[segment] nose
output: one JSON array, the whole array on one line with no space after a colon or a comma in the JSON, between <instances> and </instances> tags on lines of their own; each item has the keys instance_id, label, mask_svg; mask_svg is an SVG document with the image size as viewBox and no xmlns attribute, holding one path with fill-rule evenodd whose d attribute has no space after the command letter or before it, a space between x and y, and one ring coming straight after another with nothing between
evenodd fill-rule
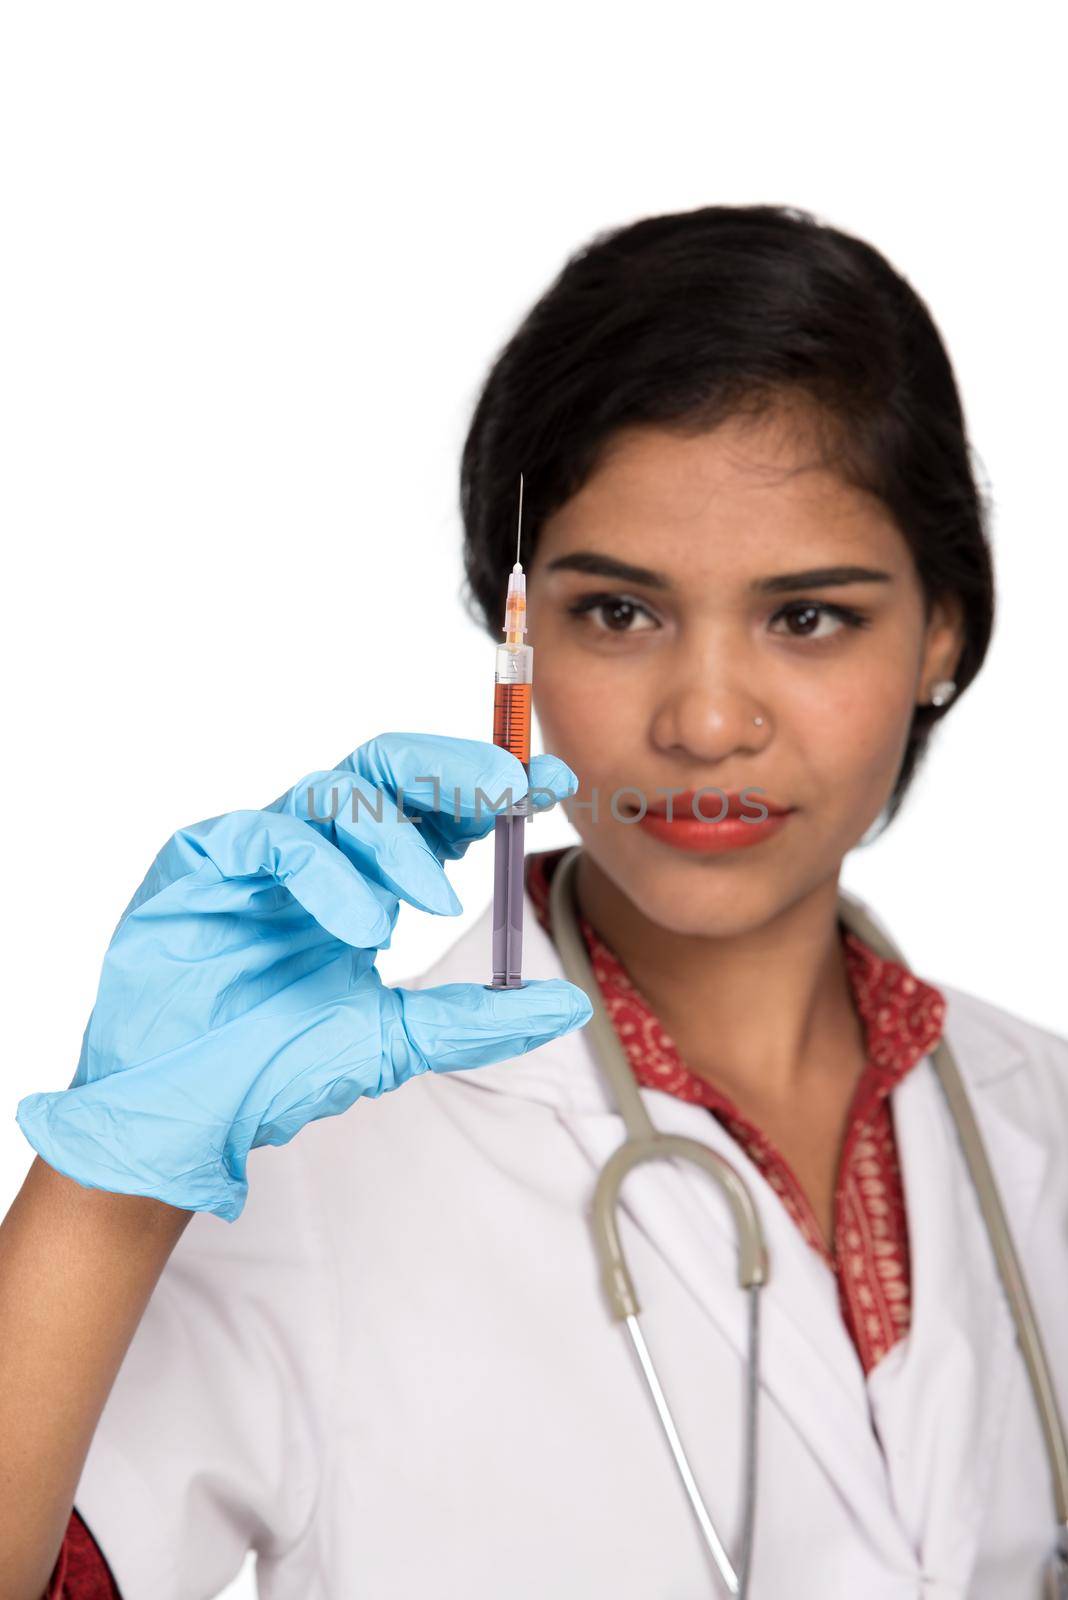
<instances>
[{"instance_id":1,"label":"nose","mask_svg":"<svg viewBox=\"0 0 1068 1600\"><path fill-rule=\"evenodd\" d=\"M763 750L772 736L772 721L769 710L756 693L742 685L707 682L688 674L675 684L660 702L654 716L651 733L654 746L663 753L677 756L682 753L702 762L716 762L737 752L752 754Z\"/></svg>"}]
</instances>

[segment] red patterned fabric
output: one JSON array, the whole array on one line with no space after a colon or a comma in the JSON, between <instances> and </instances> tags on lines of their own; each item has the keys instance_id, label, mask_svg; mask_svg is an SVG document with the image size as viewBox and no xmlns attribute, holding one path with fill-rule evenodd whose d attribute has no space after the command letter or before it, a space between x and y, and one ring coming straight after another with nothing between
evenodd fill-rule
<instances>
[{"instance_id":1,"label":"red patterned fabric","mask_svg":"<svg viewBox=\"0 0 1068 1600\"><path fill-rule=\"evenodd\" d=\"M888 1096L910 1069L934 1048L941 1035L946 1007L942 994L897 963L883 960L857 935L839 924L849 982L866 1037L867 1065L854 1091L835 1185L833 1238L829 1249L810 1204L784 1157L726 1096L687 1068L673 1043L613 952L583 916L578 920L605 1006L638 1082L708 1108L743 1149L778 1195L806 1240L835 1270L843 1318L867 1374L908 1330L911 1312L909 1251L905 1201ZM564 849L529 855L526 865L527 888L541 924L551 937L548 895L552 872Z\"/></svg>"},{"instance_id":2,"label":"red patterned fabric","mask_svg":"<svg viewBox=\"0 0 1068 1600\"><path fill-rule=\"evenodd\" d=\"M77 1510L72 1510L62 1546L43 1600L123 1600L103 1556Z\"/></svg>"}]
</instances>

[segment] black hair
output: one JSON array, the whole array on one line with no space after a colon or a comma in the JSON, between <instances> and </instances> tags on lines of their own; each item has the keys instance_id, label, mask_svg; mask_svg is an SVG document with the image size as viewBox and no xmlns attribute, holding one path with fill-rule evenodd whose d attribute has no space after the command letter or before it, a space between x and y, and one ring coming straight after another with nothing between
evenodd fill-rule
<instances>
[{"instance_id":1,"label":"black hair","mask_svg":"<svg viewBox=\"0 0 1068 1600\"><path fill-rule=\"evenodd\" d=\"M825 462L885 503L909 545L929 608L934 599L956 595L962 606L965 644L953 674L959 698L984 662L994 623L994 587L986 495L978 487L958 389L947 352L925 303L874 247L793 206L712 206L648 218L599 234L572 255L494 360L476 403L462 455L460 487L467 606L480 625L499 637L506 582L514 557L518 478L524 472L523 556L529 566L542 523L582 487L614 433L628 425L655 424L698 433L742 413L755 418L793 399L818 426ZM897 813L945 707L918 706L885 817L886 827Z\"/></svg>"}]
</instances>

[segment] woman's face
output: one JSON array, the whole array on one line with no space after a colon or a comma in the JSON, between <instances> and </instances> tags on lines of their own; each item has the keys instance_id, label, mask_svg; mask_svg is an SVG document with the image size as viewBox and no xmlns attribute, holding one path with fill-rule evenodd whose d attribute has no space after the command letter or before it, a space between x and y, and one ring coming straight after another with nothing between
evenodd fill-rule
<instances>
[{"instance_id":1,"label":"woman's face","mask_svg":"<svg viewBox=\"0 0 1068 1600\"><path fill-rule=\"evenodd\" d=\"M881 814L900 768L914 708L939 678L952 677L961 646L958 606L924 615L923 593L907 545L882 503L820 467L803 433L781 412L759 421L736 419L695 437L648 426L620 431L585 486L544 524L528 574L529 642L536 646L534 700L546 747L577 771L581 789L564 807L596 867L652 922L678 933L720 936L753 930L837 875L843 858ZM624 818L668 806L667 790L762 791L741 805L747 816L759 815L758 800L790 809L785 821L726 850L700 847L728 835L714 821L677 830ZM866 569L842 582L796 576L829 568ZM699 797L699 809L714 820L724 803L714 794ZM692 802L674 797L671 812L693 819Z\"/></svg>"}]
</instances>

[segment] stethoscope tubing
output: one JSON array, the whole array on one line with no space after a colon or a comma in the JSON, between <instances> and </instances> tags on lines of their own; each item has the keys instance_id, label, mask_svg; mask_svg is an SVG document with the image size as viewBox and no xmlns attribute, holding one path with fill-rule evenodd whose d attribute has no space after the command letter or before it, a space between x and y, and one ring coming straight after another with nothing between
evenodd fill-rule
<instances>
[{"instance_id":1,"label":"stethoscope tubing","mask_svg":"<svg viewBox=\"0 0 1068 1600\"><path fill-rule=\"evenodd\" d=\"M745 1599L750 1576L756 1497L757 1410L759 1393L759 1291L768 1278L768 1260L758 1216L747 1187L731 1163L700 1141L657 1133L604 1006L578 927L574 877L581 846L572 847L556 866L550 888L550 917L554 944L566 976L586 992L594 1008L587 1030L596 1062L622 1113L628 1136L601 1170L595 1190L591 1225L605 1292L613 1318L625 1322L698 1524L727 1592ZM638 1323L640 1308L621 1245L616 1219L623 1179L636 1165L658 1159L685 1159L700 1165L725 1194L738 1231L740 1283L750 1298L743 1530L737 1571L732 1564L703 1501ZM1046 1600L1068 1600L1068 1440L1042 1338L991 1165L956 1059L943 1035L933 1052L933 1065L950 1110L988 1234L1036 1404L1050 1468L1056 1521L1056 1538L1046 1575ZM883 958L903 963L903 958L885 935L865 918L861 935Z\"/></svg>"}]
</instances>

